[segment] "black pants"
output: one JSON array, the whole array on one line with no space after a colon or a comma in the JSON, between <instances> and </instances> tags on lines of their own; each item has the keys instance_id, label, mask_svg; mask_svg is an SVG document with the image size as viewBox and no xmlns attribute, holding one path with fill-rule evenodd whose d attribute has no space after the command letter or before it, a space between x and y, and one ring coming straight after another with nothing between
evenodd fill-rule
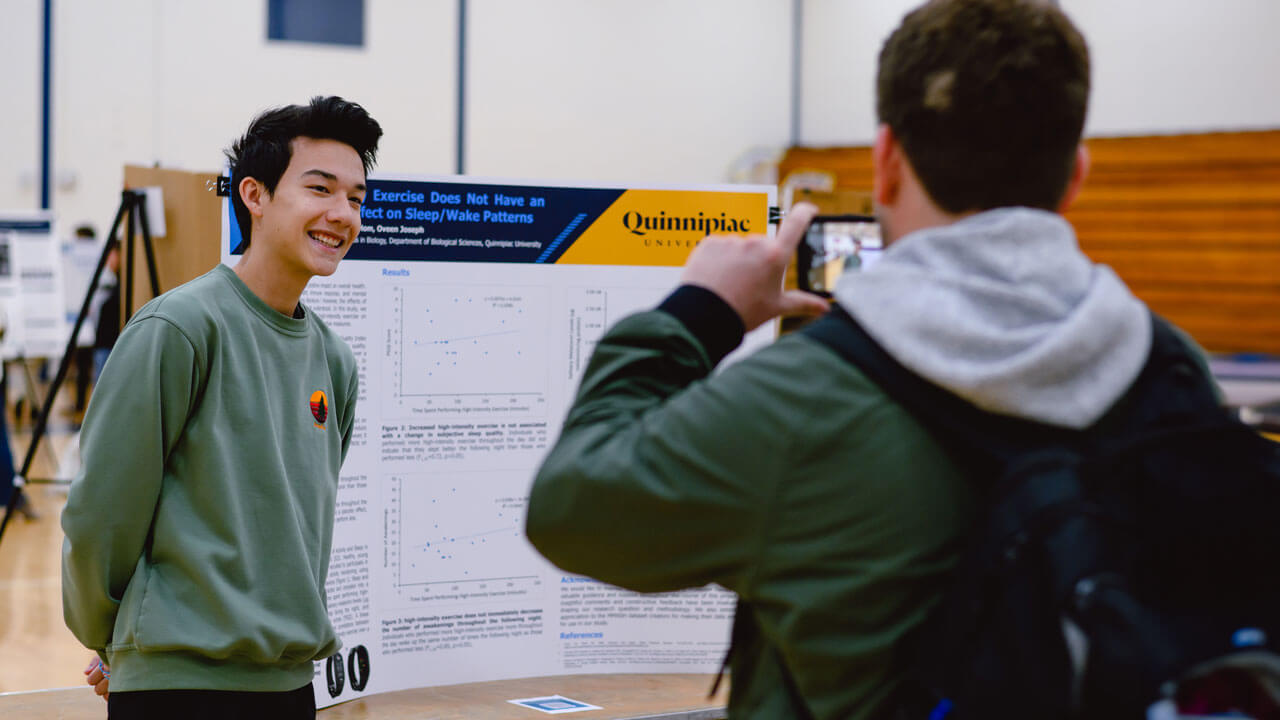
<instances>
[{"instance_id":1,"label":"black pants","mask_svg":"<svg viewBox=\"0 0 1280 720\"><path fill-rule=\"evenodd\" d=\"M75 347L74 358L76 371L75 406L76 411L83 411L86 407L88 392L93 366L93 347Z\"/></svg>"},{"instance_id":2,"label":"black pants","mask_svg":"<svg viewBox=\"0 0 1280 720\"><path fill-rule=\"evenodd\" d=\"M314 694L311 683L296 690L284 692L254 692L199 690L166 690L123 692L111 692L108 698L108 719L113 720L223 720L229 718L236 720L314 720L316 713Z\"/></svg>"}]
</instances>

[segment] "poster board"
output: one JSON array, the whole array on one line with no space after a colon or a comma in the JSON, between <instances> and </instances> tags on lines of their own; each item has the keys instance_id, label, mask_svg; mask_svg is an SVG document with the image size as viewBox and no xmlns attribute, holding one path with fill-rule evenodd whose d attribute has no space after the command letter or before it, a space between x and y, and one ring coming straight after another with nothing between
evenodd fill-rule
<instances>
[{"instance_id":1,"label":"poster board","mask_svg":"<svg viewBox=\"0 0 1280 720\"><path fill-rule=\"evenodd\" d=\"M643 596L560 571L543 559L524 538L523 519L533 473L555 438L594 344L611 324L634 311L653 308L675 285L690 250L708 233L769 233L768 213L776 194L774 187L628 188L452 178L379 177L369 179L361 234L334 276L312 279L302 301L348 342L359 362L360 388L352 444L341 474L327 591L329 612L344 648L316 668L317 705L322 707L370 694L410 688L536 676L608 673L712 673L718 669L727 647L736 597L719 587ZM232 265L241 239L225 202L221 260ZM759 347L776 337L776 323L750 333L739 354Z\"/></svg>"},{"instance_id":2,"label":"poster board","mask_svg":"<svg viewBox=\"0 0 1280 720\"><path fill-rule=\"evenodd\" d=\"M18 282L15 257L17 241L15 233L10 232L0 232L0 360L8 360L20 356L21 346L20 297L18 293Z\"/></svg>"},{"instance_id":3,"label":"poster board","mask_svg":"<svg viewBox=\"0 0 1280 720\"><path fill-rule=\"evenodd\" d=\"M60 358L64 352L69 329L64 313L63 268L60 243L52 213L48 211L0 210L0 254L0 318L5 322L5 333L0 339L0 349L5 360L21 356L31 358L41 357Z\"/></svg>"}]
</instances>

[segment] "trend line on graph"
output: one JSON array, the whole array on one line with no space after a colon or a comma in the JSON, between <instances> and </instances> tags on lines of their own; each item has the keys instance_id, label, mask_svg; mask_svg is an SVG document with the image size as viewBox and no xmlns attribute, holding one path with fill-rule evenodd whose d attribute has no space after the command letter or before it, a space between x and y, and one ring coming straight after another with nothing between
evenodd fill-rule
<instances>
[{"instance_id":1,"label":"trend line on graph","mask_svg":"<svg viewBox=\"0 0 1280 720\"><path fill-rule=\"evenodd\" d=\"M470 339L476 339L511 334L515 334L521 332L518 330L510 330L508 331L503 331L487 333L469 336L433 340L428 344L445 344Z\"/></svg>"},{"instance_id":2,"label":"trend line on graph","mask_svg":"<svg viewBox=\"0 0 1280 720\"><path fill-rule=\"evenodd\" d=\"M506 527L465 535L443 539L435 542L442 543L447 541L452 542L459 540L466 540L501 533L505 533L517 529L517 526ZM425 548L432 546L431 542L409 546L413 549Z\"/></svg>"}]
</instances>

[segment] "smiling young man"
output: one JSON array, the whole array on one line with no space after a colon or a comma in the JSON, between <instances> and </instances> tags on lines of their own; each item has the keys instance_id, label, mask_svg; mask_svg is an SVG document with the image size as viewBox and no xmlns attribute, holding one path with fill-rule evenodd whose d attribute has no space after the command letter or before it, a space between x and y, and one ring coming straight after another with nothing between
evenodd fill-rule
<instances>
[{"instance_id":1,"label":"smiling young man","mask_svg":"<svg viewBox=\"0 0 1280 720\"><path fill-rule=\"evenodd\" d=\"M108 699L110 718L314 717L313 662L335 652L340 645L327 616L325 588L339 470L350 442L357 391L357 365L348 346L298 300L311 277L332 275L358 233L367 172L374 160L381 128L360 106L335 97L316 98L309 105L284 107L261 114L229 151L237 223L248 247L234 269L223 265L145 305L122 332L94 392L82 430L83 471L73 484L64 513L63 587L65 619L72 632L99 656L86 672L90 684Z\"/></svg>"}]
</instances>

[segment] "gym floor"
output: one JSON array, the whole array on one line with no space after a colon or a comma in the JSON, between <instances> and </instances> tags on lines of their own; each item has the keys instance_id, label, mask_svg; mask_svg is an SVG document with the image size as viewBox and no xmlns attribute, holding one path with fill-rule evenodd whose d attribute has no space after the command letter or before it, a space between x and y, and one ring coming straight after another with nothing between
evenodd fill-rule
<instances>
[{"instance_id":1,"label":"gym floor","mask_svg":"<svg viewBox=\"0 0 1280 720\"><path fill-rule=\"evenodd\" d=\"M24 489L33 517L15 512L0 542L0 643L0 692L8 692L83 685L82 671L92 657L67 630L62 618L60 567L62 533L58 519L66 499L67 484L43 482L54 478L69 481L76 468L73 441L82 415L74 409L74 381L69 378L57 395L48 428L41 440L28 475L35 480ZM13 402L6 402L9 441L19 470L27 453L34 424L28 411L30 404L24 401L20 418L15 415ZM8 388L12 397L16 388Z\"/></svg>"}]
</instances>

